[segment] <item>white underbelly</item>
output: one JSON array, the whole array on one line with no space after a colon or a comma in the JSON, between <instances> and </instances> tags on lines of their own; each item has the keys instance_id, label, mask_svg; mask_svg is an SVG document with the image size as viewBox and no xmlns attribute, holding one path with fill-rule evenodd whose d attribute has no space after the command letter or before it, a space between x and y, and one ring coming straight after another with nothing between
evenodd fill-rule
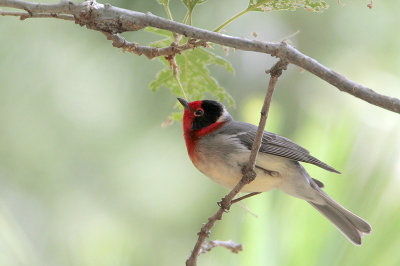
<instances>
[{"instance_id":1,"label":"white underbelly","mask_svg":"<svg viewBox=\"0 0 400 266\"><path fill-rule=\"evenodd\" d=\"M199 158L195 165L203 173L217 183L228 188L233 188L239 181L242 177L241 166L247 164L249 153L245 153L247 154L235 155L235 158L230 158L229 163L213 158ZM256 172L257 176L256 179L242 189L242 192L264 192L278 187L282 181L282 178L288 174L292 164L290 160L272 155L259 153L257 160L256 165L270 171L274 171L278 173L277 176L268 174L266 171L256 168ZM234 164L231 162L240 162L240 164Z\"/></svg>"}]
</instances>

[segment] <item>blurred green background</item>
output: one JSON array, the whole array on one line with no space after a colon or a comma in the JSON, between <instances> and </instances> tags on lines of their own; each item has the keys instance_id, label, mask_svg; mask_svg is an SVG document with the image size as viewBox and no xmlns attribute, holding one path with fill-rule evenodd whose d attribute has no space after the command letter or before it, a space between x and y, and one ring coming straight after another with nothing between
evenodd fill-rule
<instances>
[{"instance_id":1,"label":"blurred green background","mask_svg":"<svg viewBox=\"0 0 400 266\"><path fill-rule=\"evenodd\" d=\"M12 17L0 17L0 265L183 265L195 242L200 226L217 209L216 202L228 191L212 182L196 170L187 156L180 123L160 128L177 99L165 89L153 94L147 86L162 65L157 61L121 52L100 34L69 22L52 19L30 19L22 21ZM369 221L373 227L373 233L365 237L362 247L353 246L322 216L306 203L274 190L236 205L213 230L210 239L231 240L244 244L244 252L233 254L221 247L199 257L199 265L400 265L399 249L400 245L400 116L374 106L339 91L325 82L291 65L278 84L266 129L289 138L310 150L312 154L341 171L343 175L336 175L313 166L306 166L312 176L324 182L328 193L347 208ZM343 1L344 7L331 0L331 7L319 15L302 10L295 12L249 13L226 28L224 33L254 39L251 32L256 32L259 40L278 41L298 31L290 40L301 51L342 74L383 94L400 97L400 36L396 29L400 28L396 1L376 1L372 10L366 7L369 1ZM239 51L231 52L226 58L232 62L236 71L235 77L216 67L211 70L219 81L236 99L237 109L229 109L236 119L257 124L267 82L264 72L274 61L267 55ZM194 26L212 29L247 6L247 1L211 1L197 7L193 17ZM155 1L111 1L111 5L165 16L163 8ZM124 34L129 40L144 44L158 37L144 31ZM171 7L174 17L181 20L186 12L180 1L172 0ZM215 52L225 57L223 50L217 46Z\"/></svg>"}]
</instances>

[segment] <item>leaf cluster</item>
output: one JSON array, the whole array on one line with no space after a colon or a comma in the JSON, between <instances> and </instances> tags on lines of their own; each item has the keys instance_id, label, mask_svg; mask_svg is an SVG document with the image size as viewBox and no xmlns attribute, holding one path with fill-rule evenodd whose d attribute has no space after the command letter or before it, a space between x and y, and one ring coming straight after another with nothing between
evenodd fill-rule
<instances>
[{"instance_id":1,"label":"leaf cluster","mask_svg":"<svg viewBox=\"0 0 400 266\"><path fill-rule=\"evenodd\" d=\"M187 98L187 100L196 100L203 99L207 93L217 100L232 106L234 105L234 100L212 75L209 69L209 65L215 65L223 67L228 72L234 73L232 66L227 60L217 55L207 48L199 47L192 50L188 50L175 55L175 69L172 70L171 61L164 58L159 59L165 67L158 72L154 80L150 82L150 87L153 91L157 91L163 87L167 87L173 95ZM288 10L293 11L299 8L303 8L309 11L319 12L324 9L328 8L328 4L322 0L249 0L248 6L244 10L225 22L213 31L217 32L239 17L248 12L255 11L265 12L283 10ZM179 36L168 31L154 28L145 29L164 38L151 44L153 47L168 47L174 42L180 45L190 40L188 38ZM197 5L207 2L207 0L180 0L187 9L187 13L183 21L185 23L192 24L192 17L193 11ZM175 104L174 109L167 121L181 120L182 116L181 108L181 104ZM157 0L165 9L169 19L173 19L169 7L169 0Z\"/></svg>"},{"instance_id":2,"label":"leaf cluster","mask_svg":"<svg viewBox=\"0 0 400 266\"><path fill-rule=\"evenodd\" d=\"M213 65L217 65L222 67L229 72L233 74L234 72L233 68L229 61L217 55L208 49L201 47L175 55L178 68L180 82L184 89L184 94L179 83L177 83L170 66L170 62L164 58L158 58L166 67L157 73L156 77L149 85L152 90L156 91L164 86L168 88L172 94L179 96L185 96L189 98L188 100L198 100L203 98L207 93L219 101L224 102L231 106L235 105L233 99L211 74L208 66ZM148 31L168 37L153 43L150 45L157 47L164 47L170 45L174 39L171 33L167 31L154 28L147 28ZM182 115L181 109L181 105L177 104L174 111L169 119L176 120L180 120Z\"/></svg>"}]
</instances>

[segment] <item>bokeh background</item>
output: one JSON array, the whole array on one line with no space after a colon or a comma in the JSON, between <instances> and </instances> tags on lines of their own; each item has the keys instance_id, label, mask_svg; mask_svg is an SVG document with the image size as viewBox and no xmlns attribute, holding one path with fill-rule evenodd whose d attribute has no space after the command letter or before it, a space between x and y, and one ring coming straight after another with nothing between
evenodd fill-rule
<instances>
[{"instance_id":1,"label":"bokeh background","mask_svg":"<svg viewBox=\"0 0 400 266\"><path fill-rule=\"evenodd\" d=\"M148 88L148 84L162 66L160 62L129 54L112 47L102 34L78 26L73 23L51 19L30 19L22 21L12 17L0 17L0 265L10 266L19 265L183 265L195 242L200 226L217 209L216 202L228 191L211 182L193 167L187 155L180 122L161 128L177 99L165 89L153 94ZM325 82L291 65L278 84L266 129L292 139L344 174L336 175L313 166L306 166L312 176L324 182L328 193L349 209L369 221L373 227L373 233L365 237L362 247L353 246L323 217L306 203L276 191L263 194L236 206L215 226L210 239L232 240L242 243L245 249L238 255L220 247L198 258L201 265L400 265L399 249L400 245L400 115L373 106L340 91ZM344 7L331 0L331 7L323 13L317 14L301 10L294 12L249 13L226 28L225 33L254 39L252 32L256 32L259 40L278 41L299 32L289 40L301 51L355 81L370 87L383 94L400 98L400 26L396 1L376 1L372 10L367 8L368 1L343 1ZM216 67L211 71L235 99L238 108L229 108L236 119L257 124L267 82L264 72L275 61L268 56L249 52L231 51L226 58L232 62L236 72L234 76ZM247 6L247 1L211 1L198 7L192 19L195 26L212 29ZM111 1L111 5L165 16L163 8L155 1ZM158 38L150 33L135 32L123 35L130 40L145 44ZM181 20L186 11L180 1L172 0L171 7L174 17ZM217 46L215 52L225 57L223 50Z\"/></svg>"}]
</instances>

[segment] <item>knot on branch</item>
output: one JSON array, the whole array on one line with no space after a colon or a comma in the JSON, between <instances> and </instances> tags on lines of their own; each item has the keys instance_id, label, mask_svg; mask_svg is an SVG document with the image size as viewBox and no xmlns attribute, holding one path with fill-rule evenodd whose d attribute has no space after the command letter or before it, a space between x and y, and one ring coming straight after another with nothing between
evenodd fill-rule
<instances>
[{"instance_id":1,"label":"knot on branch","mask_svg":"<svg viewBox=\"0 0 400 266\"><path fill-rule=\"evenodd\" d=\"M103 5L98 3L94 0L90 0L83 3L84 9L80 11L78 15L74 15L75 23L81 26L85 26L90 29L106 32L114 34L129 31L134 31L142 29L145 26L137 24L133 21L126 18L122 15L115 16L115 10L112 10L112 6L108 4Z\"/></svg>"},{"instance_id":2,"label":"knot on branch","mask_svg":"<svg viewBox=\"0 0 400 266\"><path fill-rule=\"evenodd\" d=\"M25 20L25 19L33 17L33 14L31 10L27 8L24 8L24 10L28 13L20 16L20 20Z\"/></svg>"},{"instance_id":3,"label":"knot on branch","mask_svg":"<svg viewBox=\"0 0 400 266\"><path fill-rule=\"evenodd\" d=\"M267 73L265 74L270 74L271 77L277 78L282 75L283 70L286 70L289 63L289 62L284 59L280 59L279 61L268 70L264 71Z\"/></svg>"},{"instance_id":4,"label":"knot on branch","mask_svg":"<svg viewBox=\"0 0 400 266\"><path fill-rule=\"evenodd\" d=\"M200 232L197 233L198 236L202 236L206 238L208 238L210 234L210 231L207 229L207 225L206 224L202 224L202 226Z\"/></svg>"},{"instance_id":5,"label":"knot on branch","mask_svg":"<svg viewBox=\"0 0 400 266\"><path fill-rule=\"evenodd\" d=\"M229 199L226 195L225 197L221 199L221 201L216 204L219 206L222 210L223 208L223 211L227 213L227 211L228 213L232 204L231 199ZM219 218L218 220L220 220Z\"/></svg>"}]
</instances>

